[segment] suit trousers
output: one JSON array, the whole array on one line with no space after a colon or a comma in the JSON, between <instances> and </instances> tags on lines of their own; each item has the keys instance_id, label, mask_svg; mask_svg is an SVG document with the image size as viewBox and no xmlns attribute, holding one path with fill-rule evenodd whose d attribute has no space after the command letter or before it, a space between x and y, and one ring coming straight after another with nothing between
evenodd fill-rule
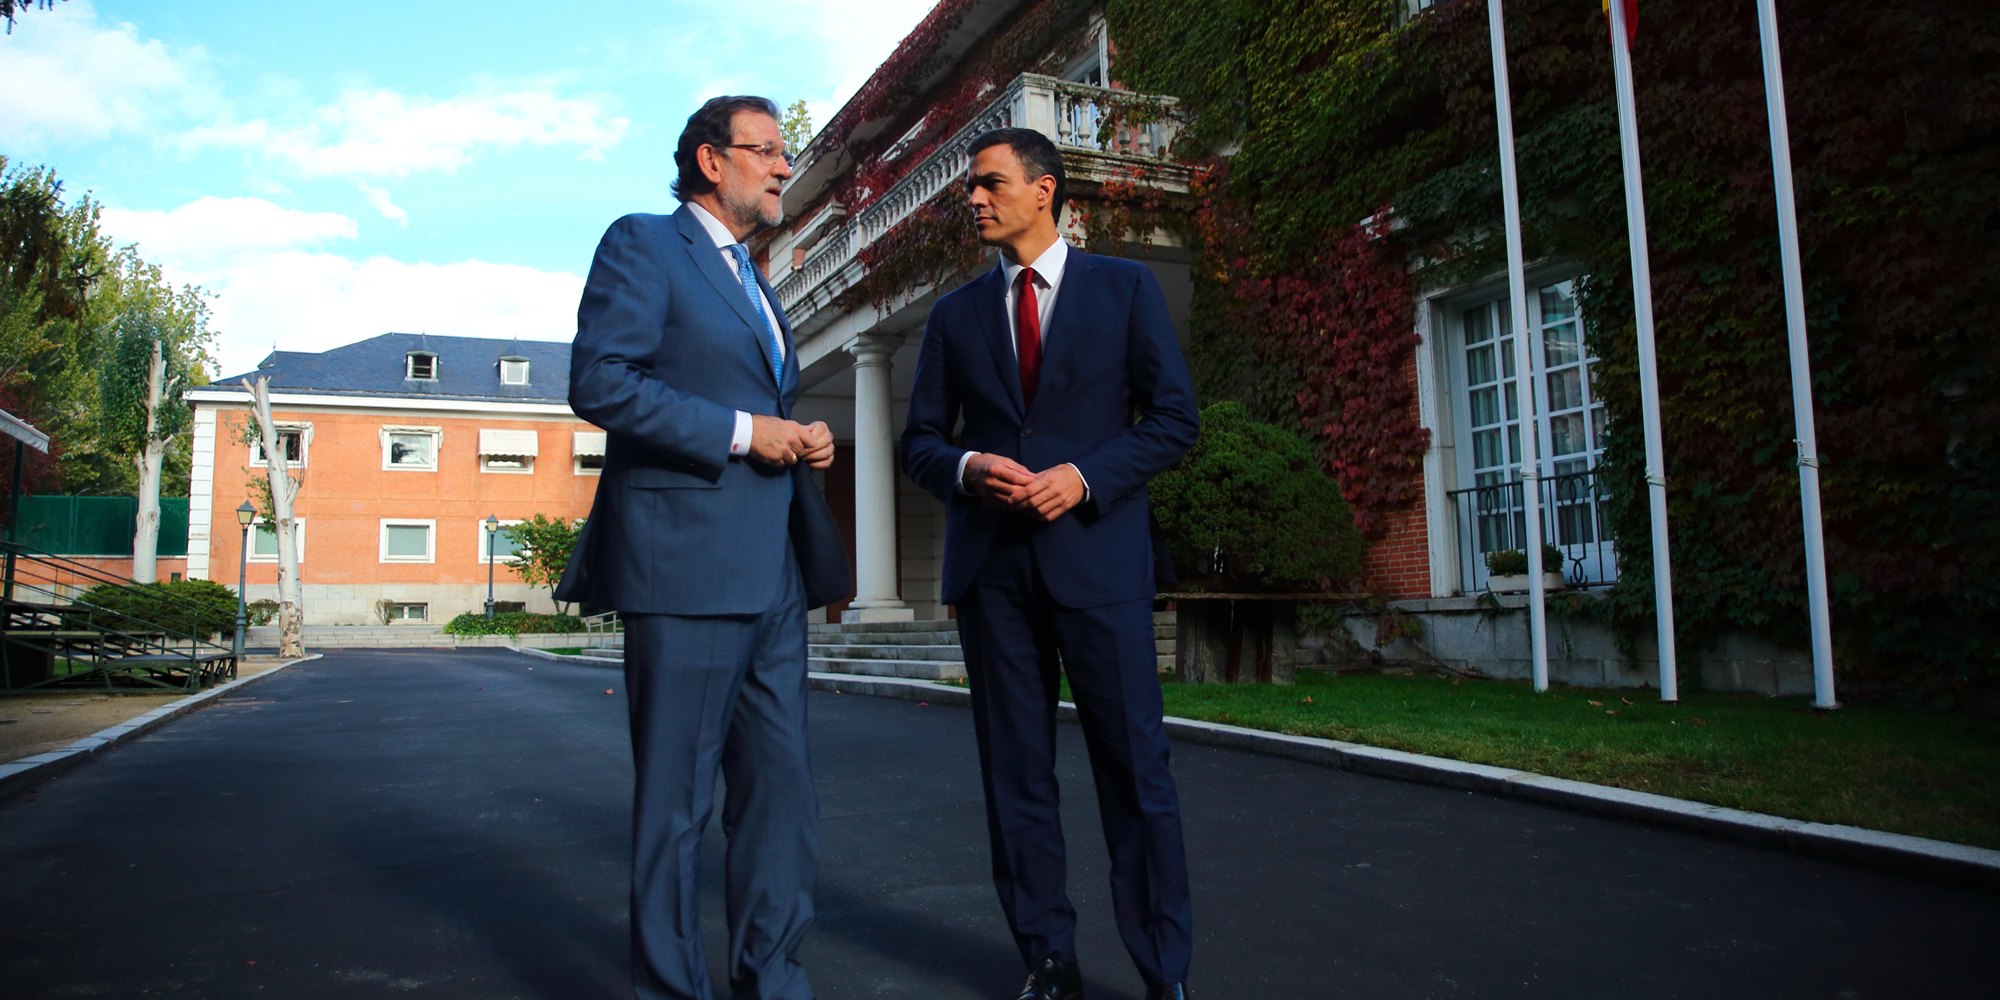
<instances>
[{"instance_id":1,"label":"suit trousers","mask_svg":"<svg viewBox=\"0 0 2000 1000\"><path fill-rule=\"evenodd\" d=\"M1033 525L1010 516L959 605L959 622L969 681L987 807L993 878L1005 915L1026 964L1032 969L1048 957L1075 961L1075 911L1065 892L1066 866L1055 764L1059 673L1067 673L1085 736L1111 868L1112 900L1121 938L1149 986L1185 981L1191 957L1191 905L1177 790L1170 771L1149 599L1083 609L1064 608L1051 598L1032 549Z\"/></svg>"},{"instance_id":2,"label":"suit trousers","mask_svg":"<svg viewBox=\"0 0 2000 1000\"><path fill-rule=\"evenodd\" d=\"M626 615L625 673L636 776L631 913L634 986L640 1000L712 1000L701 930L699 878L701 837L713 811L718 771L726 784L721 818L727 842L725 881L730 987L733 1000L810 1000L813 993L796 953L814 916L812 896L819 850L818 806L807 746L806 626L799 576L788 549L780 594L764 614L695 617L654 614Z\"/></svg>"}]
</instances>

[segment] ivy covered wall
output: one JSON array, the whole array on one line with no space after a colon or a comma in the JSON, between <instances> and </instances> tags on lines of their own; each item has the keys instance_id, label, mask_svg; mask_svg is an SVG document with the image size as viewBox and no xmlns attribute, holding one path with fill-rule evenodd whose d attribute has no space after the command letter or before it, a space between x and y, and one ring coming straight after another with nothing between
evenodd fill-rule
<instances>
[{"instance_id":1,"label":"ivy covered wall","mask_svg":"<svg viewBox=\"0 0 2000 1000\"><path fill-rule=\"evenodd\" d=\"M2000 316L2000 217L2000 6L1932 1L1779 2L1802 234L1837 651L1845 688L1946 694L2000 673ZM1494 274L1503 264L1487 14L1482 0L1446 0L1406 23L1392 0L1111 0L1106 13L1119 53L1113 72L1129 87L1180 96L1196 124L1182 151L1206 167L1197 212L1196 366L1204 401L1233 397L1315 434L1363 526L1408 502L1428 440L1407 416L1413 390L1400 371L1415 343L1410 304L1417 292ZM1677 606L1685 649L1737 627L1803 647L1805 626L1802 543L1771 170L1753 3L1742 0L1645 0L1634 51L1660 354ZM1631 295L1607 28L1592 0L1513 0L1506 7L1528 256L1577 263L1601 395L1613 415L1605 462L1624 575L1602 612L1636 634L1652 627Z\"/></svg>"}]
</instances>

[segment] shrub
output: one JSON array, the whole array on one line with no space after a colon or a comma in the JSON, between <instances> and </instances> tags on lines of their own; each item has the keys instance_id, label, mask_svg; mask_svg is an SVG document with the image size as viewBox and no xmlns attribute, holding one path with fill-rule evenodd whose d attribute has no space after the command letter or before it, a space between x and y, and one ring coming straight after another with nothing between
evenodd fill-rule
<instances>
[{"instance_id":1,"label":"shrub","mask_svg":"<svg viewBox=\"0 0 2000 1000\"><path fill-rule=\"evenodd\" d=\"M138 585L99 584L83 594L76 602L88 610L88 615L75 615L80 625L85 619L93 626L125 631L163 631L179 635L211 636L233 631L237 597L233 589L210 580L186 580Z\"/></svg>"},{"instance_id":2,"label":"shrub","mask_svg":"<svg viewBox=\"0 0 2000 1000\"><path fill-rule=\"evenodd\" d=\"M1526 552L1522 550L1507 549L1489 552L1486 556L1487 567L1493 575L1519 575L1528 573L1528 561ZM1560 572L1564 562L1563 553L1553 545L1543 544L1543 570Z\"/></svg>"},{"instance_id":3,"label":"shrub","mask_svg":"<svg viewBox=\"0 0 2000 1000\"><path fill-rule=\"evenodd\" d=\"M1170 542L1177 570L1192 585L1216 591L1267 592L1326 589L1355 575L1366 545L1336 482L1324 473L1308 442L1296 433L1253 420L1242 404L1226 400L1203 409L1201 437L1180 462L1154 480L1150 491L1154 510Z\"/></svg>"},{"instance_id":4,"label":"shrub","mask_svg":"<svg viewBox=\"0 0 2000 1000\"><path fill-rule=\"evenodd\" d=\"M517 635L524 633L572 633L584 631L583 621L575 616L559 614L544 614L520 612L498 613L489 618L482 612L468 612L455 617L442 628L445 633L457 635L489 635L494 634Z\"/></svg>"}]
</instances>

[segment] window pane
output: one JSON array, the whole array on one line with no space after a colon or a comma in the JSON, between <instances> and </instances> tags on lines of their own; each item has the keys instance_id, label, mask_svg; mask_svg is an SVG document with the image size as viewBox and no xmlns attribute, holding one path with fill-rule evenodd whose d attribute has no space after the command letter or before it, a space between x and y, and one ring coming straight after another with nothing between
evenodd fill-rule
<instances>
[{"instance_id":1,"label":"window pane","mask_svg":"<svg viewBox=\"0 0 2000 1000\"><path fill-rule=\"evenodd\" d=\"M1475 390L1470 393L1470 406L1469 421L1472 426L1479 427L1499 422L1498 390L1494 386Z\"/></svg>"},{"instance_id":2,"label":"window pane","mask_svg":"<svg viewBox=\"0 0 2000 1000\"><path fill-rule=\"evenodd\" d=\"M1552 412L1577 408L1583 406L1581 375L1579 368L1571 368L1549 373L1546 380L1549 394L1549 407Z\"/></svg>"},{"instance_id":3,"label":"window pane","mask_svg":"<svg viewBox=\"0 0 2000 1000\"><path fill-rule=\"evenodd\" d=\"M1578 324L1572 321L1548 328L1544 331L1545 353L1544 364L1551 367L1573 363L1581 359L1581 349Z\"/></svg>"},{"instance_id":4,"label":"window pane","mask_svg":"<svg viewBox=\"0 0 2000 1000\"><path fill-rule=\"evenodd\" d=\"M1582 413L1573 413L1550 417L1551 452L1557 456L1577 453L1588 449L1584 434L1584 421Z\"/></svg>"},{"instance_id":5,"label":"window pane","mask_svg":"<svg viewBox=\"0 0 2000 1000\"><path fill-rule=\"evenodd\" d=\"M1508 420L1518 420L1520 415L1519 410L1519 398L1515 383L1511 380L1502 384L1500 391L1504 400Z\"/></svg>"},{"instance_id":6,"label":"window pane","mask_svg":"<svg viewBox=\"0 0 2000 1000\"><path fill-rule=\"evenodd\" d=\"M497 531L491 532L491 551L495 559L505 559L519 556L526 548L525 543L517 538L512 527L503 525ZM486 524L481 521L481 535L483 542L487 537Z\"/></svg>"},{"instance_id":7,"label":"window pane","mask_svg":"<svg viewBox=\"0 0 2000 1000\"><path fill-rule=\"evenodd\" d=\"M1606 429L1606 409L1601 405L1590 410L1592 425L1592 437L1596 448L1603 448Z\"/></svg>"},{"instance_id":8,"label":"window pane","mask_svg":"<svg viewBox=\"0 0 2000 1000\"><path fill-rule=\"evenodd\" d=\"M502 382L509 384L526 384L528 380L528 362L504 360L500 363Z\"/></svg>"},{"instance_id":9,"label":"window pane","mask_svg":"<svg viewBox=\"0 0 2000 1000\"><path fill-rule=\"evenodd\" d=\"M275 531L273 527L266 525L255 525L252 529L252 538L251 555L275 557L279 552Z\"/></svg>"},{"instance_id":10,"label":"window pane","mask_svg":"<svg viewBox=\"0 0 2000 1000\"><path fill-rule=\"evenodd\" d=\"M522 457L508 457L490 456L485 459L485 467L489 469L502 470L517 470L531 468L532 458Z\"/></svg>"},{"instance_id":11,"label":"window pane","mask_svg":"<svg viewBox=\"0 0 2000 1000\"><path fill-rule=\"evenodd\" d=\"M584 455L578 457L578 465L581 470L602 470L604 466L604 455Z\"/></svg>"},{"instance_id":12,"label":"window pane","mask_svg":"<svg viewBox=\"0 0 2000 1000\"><path fill-rule=\"evenodd\" d=\"M391 465L431 465L431 452L432 436L427 434L396 434L391 436Z\"/></svg>"},{"instance_id":13,"label":"window pane","mask_svg":"<svg viewBox=\"0 0 2000 1000\"><path fill-rule=\"evenodd\" d=\"M385 554L390 557L424 558L428 555L429 525L389 525L384 527L385 537Z\"/></svg>"},{"instance_id":14,"label":"window pane","mask_svg":"<svg viewBox=\"0 0 2000 1000\"><path fill-rule=\"evenodd\" d=\"M1502 339L1499 343L1498 347L1501 357L1503 375L1508 378L1515 377L1517 369L1515 350L1515 338L1510 337Z\"/></svg>"},{"instance_id":15,"label":"window pane","mask_svg":"<svg viewBox=\"0 0 2000 1000\"><path fill-rule=\"evenodd\" d=\"M1495 369L1491 347L1480 347L1467 352L1468 379L1469 384L1478 385L1495 381Z\"/></svg>"},{"instance_id":16,"label":"window pane","mask_svg":"<svg viewBox=\"0 0 2000 1000\"><path fill-rule=\"evenodd\" d=\"M1480 431L1473 434L1475 468L1489 468L1504 465L1504 459L1500 452L1501 430L1497 429Z\"/></svg>"},{"instance_id":17,"label":"window pane","mask_svg":"<svg viewBox=\"0 0 2000 1000\"><path fill-rule=\"evenodd\" d=\"M1540 297L1543 325L1554 323L1576 316L1576 311L1570 281L1540 289Z\"/></svg>"},{"instance_id":18,"label":"window pane","mask_svg":"<svg viewBox=\"0 0 2000 1000\"><path fill-rule=\"evenodd\" d=\"M1493 336L1493 325L1491 319L1490 306L1481 306L1466 311L1463 318L1465 327L1465 340L1468 345L1483 343Z\"/></svg>"}]
</instances>

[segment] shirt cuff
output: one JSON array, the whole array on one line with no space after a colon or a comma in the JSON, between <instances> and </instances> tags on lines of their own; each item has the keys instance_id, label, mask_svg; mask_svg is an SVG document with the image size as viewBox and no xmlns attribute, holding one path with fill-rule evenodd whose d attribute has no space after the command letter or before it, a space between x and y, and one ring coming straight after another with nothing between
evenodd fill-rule
<instances>
[{"instance_id":1,"label":"shirt cuff","mask_svg":"<svg viewBox=\"0 0 2000 1000\"><path fill-rule=\"evenodd\" d=\"M977 453L969 450L962 453L961 458L958 464L954 484L954 491L960 495L970 495L970 491L964 485L964 473L971 458Z\"/></svg>"},{"instance_id":2,"label":"shirt cuff","mask_svg":"<svg viewBox=\"0 0 2000 1000\"><path fill-rule=\"evenodd\" d=\"M1089 484L1079 468L1072 463L1066 463L1077 475L1080 482L1082 482L1085 491L1082 502L1087 503L1091 502L1092 494Z\"/></svg>"},{"instance_id":3,"label":"shirt cuff","mask_svg":"<svg viewBox=\"0 0 2000 1000\"><path fill-rule=\"evenodd\" d=\"M733 457L748 455L752 442L752 432L753 426L752 415L746 411L737 410L735 414L735 423L729 453Z\"/></svg>"}]
</instances>

